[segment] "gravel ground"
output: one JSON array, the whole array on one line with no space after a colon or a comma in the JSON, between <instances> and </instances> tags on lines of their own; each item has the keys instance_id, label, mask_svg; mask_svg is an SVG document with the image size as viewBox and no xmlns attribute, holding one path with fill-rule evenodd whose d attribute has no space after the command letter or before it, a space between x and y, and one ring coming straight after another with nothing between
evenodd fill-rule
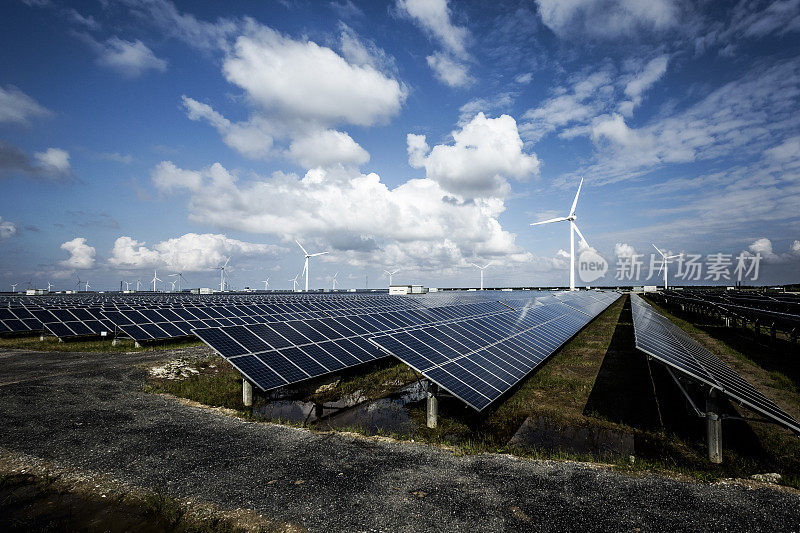
<instances>
[{"instance_id":1,"label":"gravel ground","mask_svg":"<svg viewBox=\"0 0 800 533\"><path fill-rule=\"evenodd\" d=\"M250 509L274 521L295 524L311 531L619 531L623 530L800 531L800 496L790 491L733 483L706 484L678 481L654 475L630 477L592 465L525 460L499 455L460 457L436 447L335 434L319 434L289 427L247 422L209 409L189 407L171 398L141 392L148 366L162 364L177 354L169 352L145 352L122 354L0 351L0 447L148 488L164 490L178 497L205 500L221 507Z\"/></svg>"}]
</instances>

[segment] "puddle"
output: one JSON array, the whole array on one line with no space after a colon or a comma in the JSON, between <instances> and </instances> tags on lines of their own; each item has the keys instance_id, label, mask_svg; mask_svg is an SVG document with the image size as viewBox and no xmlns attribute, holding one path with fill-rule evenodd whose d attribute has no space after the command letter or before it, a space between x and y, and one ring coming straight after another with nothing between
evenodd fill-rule
<instances>
[{"instance_id":1,"label":"puddle","mask_svg":"<svg viewBox=\"0 0 800 533\"><path fill-rule=\"evenodd\" d=\"M334 429L351 428L359 428L369 435L392 432L409 435L413 428L413 423L405 406L410 403L418 402L426 398L426 387L419 382L415 382L384 398L373 401L330 415L317 423L317 427Z\"/></svg>"},{"instance_id":2,"label":"puddle","mask_svg":"<svg viewBox=\"0 0 800 533\"><path fill-rule=\"evenodd\" d=\"M575 453L590 453L597 456L618 455L634 455L634 438L633 434L598 428L563 426L559 425L544 417L537 418L527 418L508 444L520 448L535 448L551 450L558 450Z\"/></svg>"},{"instance_id":3,"label":"puddle","mask_svg":"<svg viewBox=\"0 0 800 533\"><path fill-rule=\"evenodd\" d=\"M407 404L426 399L426 389L421 383L415 382L384 398L368 402L360 390L334 401L318 404L296 400L276 399L256 407L253 412L254 416L261 419L305 423L309 424L314 423L321 429L332 429L359 428L371 435L388 432L411 433L412 422L405 407Z\"/></svg>"}]
</instances>

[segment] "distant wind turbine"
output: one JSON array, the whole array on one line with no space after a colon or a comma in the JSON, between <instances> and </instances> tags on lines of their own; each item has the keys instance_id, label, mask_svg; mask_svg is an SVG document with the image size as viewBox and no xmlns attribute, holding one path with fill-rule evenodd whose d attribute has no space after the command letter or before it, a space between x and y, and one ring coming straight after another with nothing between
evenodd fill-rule
<instances>
[{"instance_id":1,"label":"distant wind turbine","mask_svg":"<svg viewBox=\"0 0 800 533\"><path fill-rule=\"evenodd\" d=\"M470 263L474 266L480 270L480 290L484 290L484 270L490 266L492 262L491 261L482 267L474 263Z\"/></svg>"},{"instance_id":2,"label":"distant wind turbine","mask_svg":"<svg viewBox=\"0 0 800 533\"><path fill-rule=\"evenodd\" d=\"M131 282L124 281L123 283L126 285L126 291L129 291L130 289Z\"/></svg>"},{"instance_id":3,"label":"distant wind turbine","mask_svg":"<svg viewBox=\"0 0 800 533\"><path fill-rule=\"evenodd\" d=\"M568 216L564 217L560 217L530 224L532 226L557 222L569 221L570 225L570 290L575 290L575 249L574 236L576 232L584 243L588 244L588 242L582 234L575 223L577 216L575 212L579 195L582 187L583 179L582 177Z\"/></svg>"},{"instance_id":4,"label":"distant wind turbine","mask_svg":"<svg viewBox=\"0 0 800 533\"><path fill-rule=\"evenodd\" d=\"M390 287L392 285L392 281L393 275L399 272L400 270L401 269L397 269L393 271L384 270L384 271L389 277L389 283Z\"/></svg>"},{"instance_id":5,"label":"distant wind turbine","mask_svg":"<svg viewBox=\"0 0 800 533\"><path fill-rule=\"evenodd\" d=\"M140 279L137 279L136 282L136 291L138 292L140 289L141 282Z\"/></svg>"},{"instance_id":6,"label":"distant wind turbine","mask_svg":"<svg viewBox=\"0 0 800 533\"><path fill-rule=\"evenodd\" d=\"M161 282L162 280L157 277L157 270L154 270L154 277L151 281L153 284L153 292L156 292L156 281Z\"/></svg>"},{"instance_id":7,"label":"distant wind turbine","mask_svg":"<svg viewBox=\"0 0 800 533\"><path fill-rule=\"evenodd\" d=\"M681 257L683 254L681 253L676 255L668 256L652 243L651 243L658 252L662 257L661 267L659 270L659 275L663 269L664 274L664 289L667 290L668 288L668 266L669 260Z\"/></svg>"},{"instance_id":8,"label":"distant wind turbine","mask_svg":"<svg viewBox=\"0 0 800 533\"><path fill-rule=\"evenodd\" d=\"M88 281L86 281L85 284L85 290L87 293L90 287L91 287Z\"/></svg>"},{"instance_id":9,"label":"distant wind turbine","mask_svg":"<svg viewBox=\"0 0 800 533\"><path fill-rule=\"evenodd\" d=\"M177 280L173 280L175 281L170 281L171 285L171 292L175 292L175 287Z\"/></svg>"},{"instance_id":10,"label":"distant wind turbine","mask_svg":"<svg viewBox=\"0 0 800 533\"><path fill-rule=\"evenodd\" d=\"M49 281L47 284L47 291L50 292L52 287L52 285Z\"/></svg>"},{"instance_id":11,"label":"distant wind turbine","mask_svg":"<svg viewBox=\"0 0 800 533\"><path fill-rule=\"evenodd\" d=\"M231 257L227 257L225 262L220 267L216 267L215 269L220 270L220 291L224 291L225 289L225 276L226 268Z\"/></svg>"},{"instance_id":12,"label":"distant wind turbine","mask_svg":"<svg viewBox=\"0 0 800 533\"><path fill-rule=\"evenodd\" d=\"M18 284L16 283L12 284L11 283L12 291L12 292L16 292L16 288Z\"/></svg>"},{"instance_id":13,"label":"distant wind turbine","mask_svg":"<svg viewBox=\"0 0 800 533\"><path fill-rule=\"evenodd\" d=\"M268 290L270 277L267 277L266 279L262 281L265 285L265 291Z\"/></svg>"},{"instance_id":14,"label":"distant wind turbine","mask_svg":"<svg viewBox=\"0 0 800 533\"><path fill-rule=\"evenodd\" d=\"M309 258L312 257L326 254L329 252L320 252L312 254L309 254L301 244L296 239L296 242L303 252L305 256L305 263L303 271L305 274L305 291L309 291L309 277L310 273L309 268Z\"/></svg>"},{"instance_id":15,"label":"distant wind turbine","mask_svg":"<svg viewBox=\"0 0 800 533\"><path fill-rule=\"evenodd\" d=\"M296 288L298 281L297 281L300 274L299 274L292 278L288 280L293 283L293 289L291 290L295 291L297 290Z\"/></svg>"},{"instance_id":16,"label":"distant wind turbine","mask_svg":"<svg viewBox=\"0 0 800 533\"><path fill-rule=\"evenodd\" d=\"M338 279L337 281L338 272L336 272L333 277L332 280L332 290L336 291L336 286Z\"/></svg>"}]
</instances>

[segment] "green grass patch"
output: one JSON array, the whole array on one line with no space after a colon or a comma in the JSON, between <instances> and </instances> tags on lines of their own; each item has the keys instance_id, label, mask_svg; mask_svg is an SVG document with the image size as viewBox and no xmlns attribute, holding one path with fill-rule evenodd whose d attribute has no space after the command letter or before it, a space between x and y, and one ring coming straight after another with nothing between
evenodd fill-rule
<instances>
[{"instance_id":1,"label":"green grass patch","mask_svg":"<svg viewBox=\"0 0 800 533\"><path fill-rule=\"evenodd\" d=\"M170 379L152 379L145 386L146 392L161 393L167 393L175 396L192 400L209 406L229 408L240 411L245 410L242 401L242 381L241 376L235 368L222 358L214 357L194 363L194 367L198 369L199 373L185 379L174 380Z\"/></svg>"},{"instance_id":2,"label":"green grass patch","mask_svg":"<svg viewBox=\"0 0 800 533\"><path fill-rule=\"evenodd\" d=\"M173 342L160 342L144 345L139 348L135 347L134 341L130 339L119 339L117 345L112 345L112 339L69 340L61 342L55 337L45 337L43 341L38 336L22 336L0 337L0 349L19 349L37 351L82 352L132 352L174 349L201 346L202 342L194 340Z\"/></svg>"}]
</instances>

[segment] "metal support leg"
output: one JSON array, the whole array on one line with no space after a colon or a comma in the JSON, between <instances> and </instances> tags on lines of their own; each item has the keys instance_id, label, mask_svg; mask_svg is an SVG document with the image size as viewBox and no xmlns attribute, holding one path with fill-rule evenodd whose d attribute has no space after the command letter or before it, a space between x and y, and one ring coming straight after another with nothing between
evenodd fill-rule
<instances>
[{"instance_id":1,"label":"metal support leg","mask_svg":"<svg viewBox=\"0 0 800 533\"><path fill-rule=\"evenodd\" d=\"M242 399L244 407L252 407L253 403L253 387L251 383L247 379L243 378L242 380L243 384L243 394Z\"/></svg>"},{"instance_id":2,"label":"metal support leg","mask_svg":"<svg viewBox=\"0 0 800 533\"><path fill-rule=\"evenodd\" d=\"M712 389L707 399L706 404L707 437L708 455L709 461L715 464L722 464L722 420L718 413L716 391Z\"/></svg>"},{"instance_id":3,"label":"metal support leg","mask_svg":"<svg viewBox=\"0 0 800 533\"><path fill-rule=\"evenodd\" d=\"M137 341L135 341L134 344L135 348L140 348L143 346Z\"/></svg>"},{"instance_id":4,"label":"metal support leg","mask_svg":"<svg viewBox=\"0 0 800 533\"><path fill-rule=\"evenodd\" d=\"M438 423L438 385L428 381L427 404L427 428L436 428Z\"/></svg>"}]
</instances>

